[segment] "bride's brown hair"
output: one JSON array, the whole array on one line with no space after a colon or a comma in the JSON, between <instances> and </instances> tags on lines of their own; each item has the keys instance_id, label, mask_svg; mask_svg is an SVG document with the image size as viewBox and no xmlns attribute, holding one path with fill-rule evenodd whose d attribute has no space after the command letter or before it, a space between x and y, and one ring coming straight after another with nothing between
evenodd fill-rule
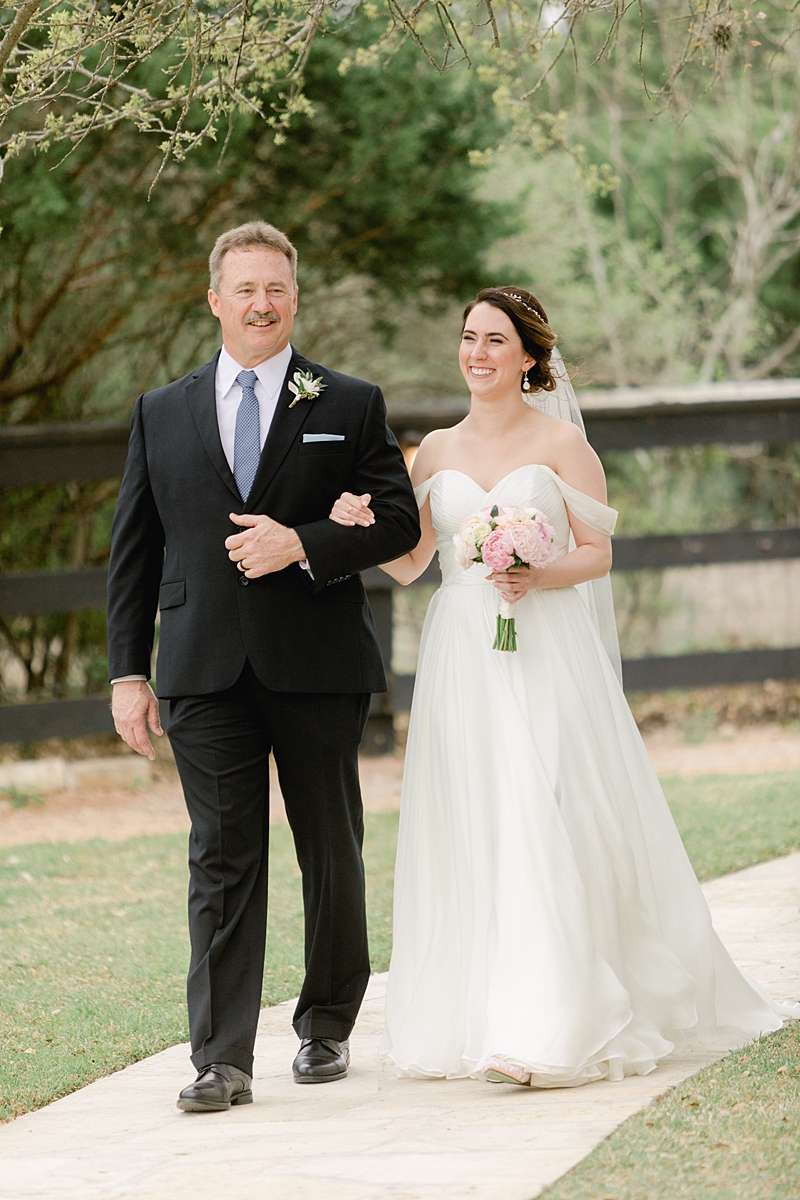
<instances>
[{"instance_id":1,"label":"bride's brown hair","mask_svg":"<svg viewBox=\"0 0 800 1200\"><path fill-rule=\"evenodd\" d=\"M508 316L519 335L526 353L536 360L527 373L532 390L554 391L556 387L556 380L550 369L550 356L557 339L548 323L547 316L541 304L532 293L520 287L504 286L483 289L467 305L463 313L462 332L468 317L475 306L481 303L487 303L501 310Z\"/></svg>"}]
</instances>

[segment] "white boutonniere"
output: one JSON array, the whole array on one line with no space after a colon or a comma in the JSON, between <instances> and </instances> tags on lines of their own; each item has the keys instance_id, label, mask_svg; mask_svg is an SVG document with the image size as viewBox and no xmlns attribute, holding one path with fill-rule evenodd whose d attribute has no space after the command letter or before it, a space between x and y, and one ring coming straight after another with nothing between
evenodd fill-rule
<instances>
[{"instance_id":1,"label":"white boutonniere","mask_svg":"<svg viewBox=\"0 0 800 1200\"><path fill-rule=\"evenodd\" d=\"M287 385L294 396L288 407L291 408L301 399L315 400L326 386L321 377L314 378L310 371L303 372L299 370L294 373L293 378Z\"/></svg>"}]
</instances>

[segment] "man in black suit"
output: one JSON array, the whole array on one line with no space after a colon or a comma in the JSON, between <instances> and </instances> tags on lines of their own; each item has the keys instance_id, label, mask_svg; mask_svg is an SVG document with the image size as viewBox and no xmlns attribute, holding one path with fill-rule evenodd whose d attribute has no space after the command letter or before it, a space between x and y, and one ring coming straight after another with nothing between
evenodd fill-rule
<instances>
[{"instance_id":1,"label":"man in black suit","mask_svg":"<svg viewBox=\"0 0 800 1200\"><path fill-rule=\"evenodd\" d=\"M170 701L169 733L191 818L189 916L192 951L187 987L193 1062L200 1074L179 1096L180 1109L214 1111L250 1101L254 1041L260 1005L266 928L269 753L274 754L303 879L306 973L293 1022L302 1045L292 1067L297 1082L324 1082L345 1076L349 1062L348 1039L369 978L362 854L363 820L356 756L372 693L387 689L378 642L359 571L409 552L419 540L418 513L402 456L387 424L380 389L307 361L289 345L297 305L296 252L284 234L260 221L223 233L211 253L209 302L221 325L223 348L212 361L184 378L140 397L134 411L129 451L114 522L108 589L109 655L116 729L133 749L154 758L146 727L160 735L157 699L149 686L156 611L162 612L156 690ZM347 529L327 519L333 502L345 491L370 494L375 524Z\"/></svg>"}]
</instances>

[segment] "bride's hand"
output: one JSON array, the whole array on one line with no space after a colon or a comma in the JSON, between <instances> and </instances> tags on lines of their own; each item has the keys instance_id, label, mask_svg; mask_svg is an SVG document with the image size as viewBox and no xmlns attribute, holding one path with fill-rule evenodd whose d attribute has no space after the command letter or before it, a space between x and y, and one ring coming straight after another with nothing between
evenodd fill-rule
<instances>
[{"instance_id":1,"label":"bride's hand","mask_svg":"<svg viewBox=\"0 0 800 1200\"><path fill-rule=\"evenodd\" d=\"M369 506L371 495L367 494L357 496L345 491L334 504L329 517L333 521L344 526L356 526L369 527L375 523L375 517Z\"/></svg>"},{"instance_id":2,"label":"bride's hand","mask_svg":"<svg viewBox=\"0 0 800 1200\"><path fill-rule=\"evenodd\" d=\"M513 567L505 571L495 570L487 577L500 592L502 598L510 602L518 601L526 595L529 590L536 587L538 581L535 577L536 573L534 569L527 567Z\"/></svg>"}]
</instances>

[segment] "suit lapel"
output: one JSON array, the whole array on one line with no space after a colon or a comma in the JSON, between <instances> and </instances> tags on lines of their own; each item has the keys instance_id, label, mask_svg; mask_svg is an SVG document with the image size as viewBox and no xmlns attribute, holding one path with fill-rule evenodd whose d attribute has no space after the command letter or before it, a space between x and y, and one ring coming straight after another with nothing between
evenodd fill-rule
<instances>
[{"instance_id":1,"label":"suit lapel","mask_svg":"<svg viewBox=\"0 0 800 1200\"><path fill-rule=\"evenodd\" d=\"M247 503L248 511L253 512L277 473L316 401L300 400L290 408L294 397L287 387L296 370L311 366L305 358L294 351L279 395L276 408L260 460L259 465Z\"/></svg>"},{"instance_id":2,"label":"suit lapel","mask_svg":"<svg viewBox=\"0 0 800 1200\"><path fill-rule=\"evenodd\" d=\"M186 394L191 413L206 452L214 467L235 498L237 505L241 505L242 501L233 475L222 447L219 430L216 408L215 377L218 353L214 359L192 375L186 385Z\"/></svg>"}]
</instances>

